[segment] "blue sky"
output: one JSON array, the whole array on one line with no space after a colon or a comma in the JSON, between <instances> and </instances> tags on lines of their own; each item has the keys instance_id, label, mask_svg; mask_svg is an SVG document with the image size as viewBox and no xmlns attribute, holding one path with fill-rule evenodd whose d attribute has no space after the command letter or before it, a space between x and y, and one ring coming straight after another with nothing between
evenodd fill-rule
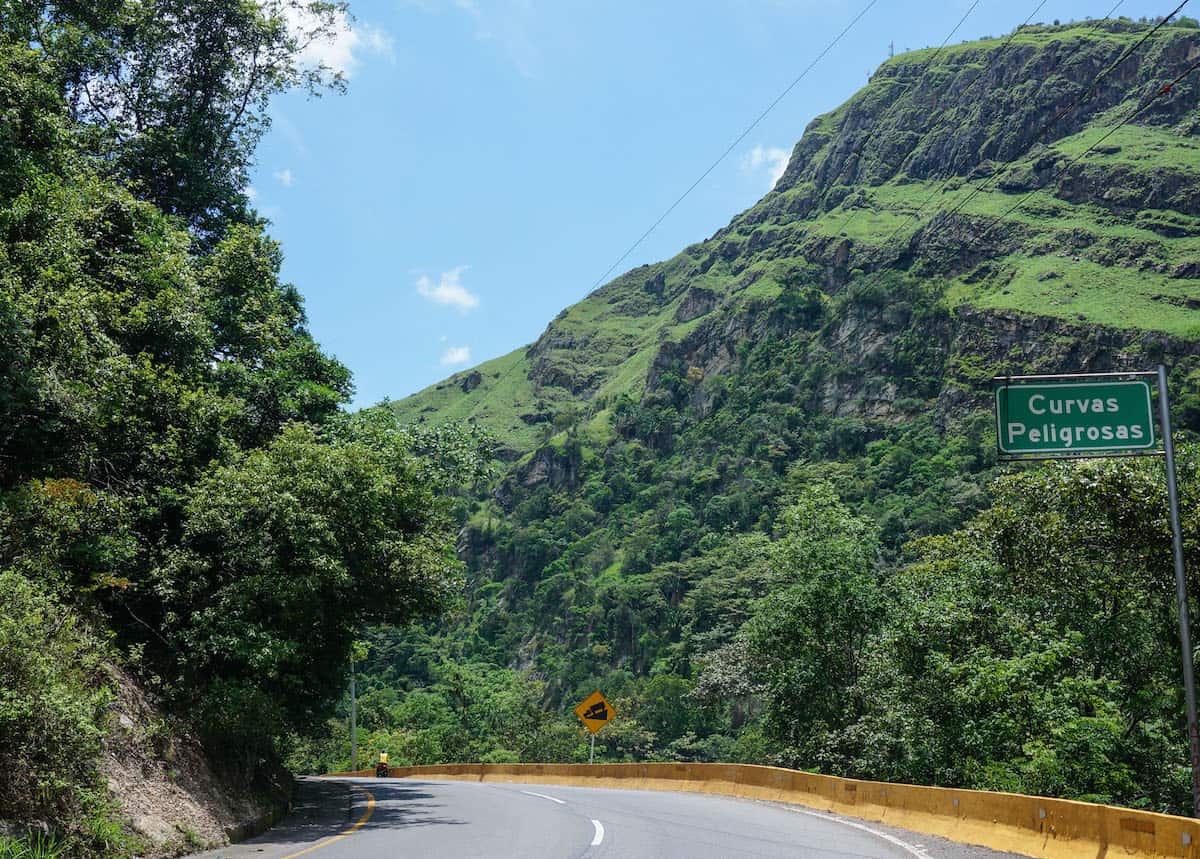
<instances>
[{"instance_id":1,"label":"blue sky","mask_svg":"<svg viewBox=\"0 0 1200 859\"><path fill-rule=\"evenodd\" d=\"M289 95L274 102L272 128L259 149L252 193L285 251L284 276L303 292L315 338L354 371L357 407L408 395L458 370L531 343L560 310L588 294L604 272L870 0L607 0L358 0L341 35L313 55L348 73L349 92L317 99ZM974 0L879 0L859 23L616 272L671 255L708 236L766 193L807 122L850 97L895 45L897 51L940 44ZM1007 33L1031 13L1039 0L981 0L954 40ZM1103 15L1117 0L1046 0L1035 22ZM1135 17L1163 14L1176 5L1126 0L1116 13Z\"/></svg>"}]
</instances>

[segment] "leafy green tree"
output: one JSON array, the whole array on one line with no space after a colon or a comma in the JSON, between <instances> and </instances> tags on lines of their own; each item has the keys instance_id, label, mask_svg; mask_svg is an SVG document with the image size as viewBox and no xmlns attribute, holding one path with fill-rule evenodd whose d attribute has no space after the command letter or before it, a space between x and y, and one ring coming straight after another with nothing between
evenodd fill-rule
<instances>
[{"instance_id":1,"label":"leafy green tree","mask_svg":"<svg viewBox=\"0 0 1200 859\"><path fill-rule=\"evenodd\" d=\"M878 545L872 527L846 510L831 485L817 483L807 486L779 518L780 537L773 543L768 558L770 593L759 602L744 631L748 647L749 669L762 688L765 729L783 744L785 758L805 766L837 766L830 748L830 736L855 720L866 706L856 687L866 644L881 622L884 605L877 563Z\"/></svg>"},{"instance_id":2,"label":"leafy green tree","mask_svg":"<svg viewBox=\"0 0 1200 859\"><path fill-rule=\"evenodd\" d=\"M0 764L7 774L0 782L0 810L7 820L72 819L98 787L97 763L113 693L105 667L106 645L66 606L18 572L0 570L0 669Z\"/></svg>"},{"instance_id":3,"label":"leafy green tree","mask_svg":"<svg viewBox=\"0 0 1200 859\"><path fill-rule=\"evenodd\" d=\"M38 173L61 166L68 127L59 95L36 52L0 35L0 114L3 118L0 128L0 201L6 202L24 190Z\"/></svg>"},{"instance_id":4,"label":"leafy green tree","mask_svg":"<svg viewBox=\"0 0 1200 859\"><path fill-rule=\"evenodd\" d=\"M78 3L73 0L4 0L0 5L0 25L9 39L34 48L44 55L73 122L86 132L87 146L111 168L113 176L167 214L178 217L202 238L220 237L228 225L249 218L244 190L255 147L271 122L267 109L271 96L298 87L314 94L344 85L340 71L300 62L304 49L314 41L331 37L345 20L347 4L306 0L136 0L129 2Z\"/></svg>"},{"instance_id":5,"label":"leafy green tree","mask_svg":"<svg viewBox=\"0 0 1200 859\"><path fill-rule=\"evenodd\" d=\"M227 235L204 260L197 277L210 309L212 336L212 374L218 390L225 396L238 399L240 407L232 414L230 431L244 447L264 445L288 421L326 422L348 398L352 389L349 371L337 361L323 354L308 332L302 300L294 286L279 283L282 255L278 245L254 226L240 225L232 227Z\"/></svg>"},{"instance_id":6,"label":"leafy green tree","mask_svg":"<svg viewBox=\"0 0 1200 859\"><path fill-rule=\"evenodd\" d=\"M397 441L387 447L348 440L329 445L311 429L294 424L263 450L251 452L213 470L192 490L185 508L181 541L154 570L150 588L133 596L147 613L160 604L161 615L153 621L181 668L178 690L192 698L215 734L225 730L229 707L257 710L257 718L239 721L248 743L319 719L342 691L346 675L346 657L360 623L404 623L449 605L461 584L459 566L444 535L444 510L428 486L416 479L416 459Z\"/></svg>"},{"instance_id":7,"label":"leafy green tree","mask_svg":"<svg viewBox=\"0 0 1200 859\"><path fill-rule=\"evenodd\" d=\"M293 0L0 2L0 592L7 612L0 624L0 763L22 773L0 787L0 821L59 820L65 831L95 823L94 839L71 842L83 853L117 854L103 788L94 784L109 678L100 666L132 653L149 692L181 714L247 775L275 760L283 742L325 724L342 694L347 656L366 623L405 624L456 604L463 582L453 540L466 495L488 476L489 440L469 428L405 429L384 409L347 417L350 373L312 341L299 292L279 279L281 257L241 192L270 95L291 87L340 83L332 71L301 66L304 43L342 24L344 5ZM390 727L395 697L378 696L379 728ZM112 630L113 646L81 621Z\"/></svg>"},{"instance_id":8,"label":"leafy green tree","mask_svg":"<svg viewBox=\"0 0 1200 859\"><path fill-rule=\"evenodd\" d=\"M898 598L889 632L878 645L895 660L877 676L881 699L914 716L902 732L918 769L893 768L895 777L1092 799L1176 810L1186 806L1185 749L1170 543L1160 462L1099 462L1050 466L1001 479L994 488L997 502L958 533L917 543L918 559L894 580ZM1181 455L1189 569L1197 569L1196 459L1189 449Z\"/></svg>"},{"instance_id":9,"label":"leafy green tree","mask_svg":"<svg viewBox=\"0 0 1200 859\"><path fill-rule=\"evenodd\" d=\"M698 709L688 704L693 683L684 678L661 674L651 677L639 691L637 709L639 721L663 743L670 743L682 737L693 727Z\"/></svg>"},{"instance_id":10,"label":"leafy green tree","mask_svg":"<svg viewBox=\"0 0 1200 859\"><path fill-rule=\"evenodd\" d=\"M97 492L78 480L68 478L32 481L0 496L0 565L9 570L22 573L58 598L69 600L72 594L94 595L99 592L129 587L128 575L139 561L140 546L128 500L113 492Z\"/></svg>"}]
</instances>

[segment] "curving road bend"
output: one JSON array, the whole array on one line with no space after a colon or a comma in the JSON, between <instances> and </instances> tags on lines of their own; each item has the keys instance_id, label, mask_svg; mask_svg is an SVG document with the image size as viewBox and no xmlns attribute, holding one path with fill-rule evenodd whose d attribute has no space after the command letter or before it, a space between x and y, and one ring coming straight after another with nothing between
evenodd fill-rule
<instances>
[{"instance_id":1,"label":"curving road bend","mask_svg":"<svg viewBox=\"0 0 1200 859\"><path fill-rule=\"evenodd\" d=\"M198 855L195 859L363 859L367 857L477 857L481 859L629 859L649 857L700 859L731 859L735 857L804 857L808 859L989 859L1009 855L794 807L704 794L474 782L401 779L326 780L304 778L294 814L264 836L233 846Z\"/></svg>"}]
</instances>

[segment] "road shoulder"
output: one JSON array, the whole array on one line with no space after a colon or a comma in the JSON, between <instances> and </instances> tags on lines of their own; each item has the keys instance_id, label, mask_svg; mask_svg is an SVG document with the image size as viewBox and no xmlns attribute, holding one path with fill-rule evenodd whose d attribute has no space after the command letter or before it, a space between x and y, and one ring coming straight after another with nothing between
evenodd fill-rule
<instances>
[{"instance_id":1,"label":"road shoulder","mask_svg":"<svg viewBox=\"0 0 1200 859\"><path fill-rule=\"evenodd\" d=\"M362 817L365 807L365 796L354 790L349 782L298 776L295 796L291 812L277 825L263 834L239 843L192 855L188 859L240 859L253 856L257 859L282 859L344 832Z\"/></svg>"}]
</instances>

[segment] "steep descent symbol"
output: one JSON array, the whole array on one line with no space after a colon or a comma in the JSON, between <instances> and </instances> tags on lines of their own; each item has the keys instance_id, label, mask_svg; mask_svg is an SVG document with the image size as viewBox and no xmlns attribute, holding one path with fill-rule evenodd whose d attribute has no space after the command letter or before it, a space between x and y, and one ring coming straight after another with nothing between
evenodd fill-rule
<instances>
[{"instance_id":1,"label":"steep descent symbol","mask_svg":"<svg viewBox=\"0 0 1200 859\"><path fill-rule=\"evenodd\" d=\"M594 734L614 718L616 714L611 705L600 692L596 691L577 706L574 711L588 730Z\"/></svg>"}]
</instances>

